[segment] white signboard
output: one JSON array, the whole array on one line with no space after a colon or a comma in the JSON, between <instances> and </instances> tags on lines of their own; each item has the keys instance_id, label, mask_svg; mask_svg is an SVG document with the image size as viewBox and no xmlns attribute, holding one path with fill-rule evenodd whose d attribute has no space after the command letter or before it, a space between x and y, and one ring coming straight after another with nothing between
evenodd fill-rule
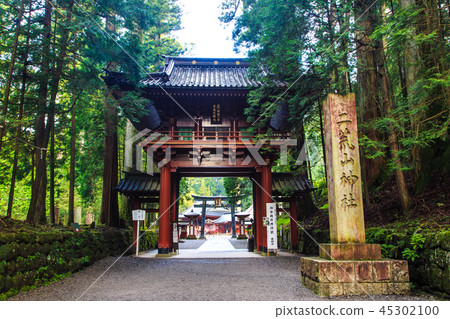
<instances>
[{"instance_id":1,"label":"white signboard","mask_svg":"<svg viewBox=\"0 0 450 319\"><path fill-rule=\"evenodd\" d=\"M132 211L133 221L144 221L145 219L145 210L134 210Z\"/></svg>"},{"instance_id":2,"label":"white signboard","mask_svg":"<svg viewBox=\"0 0 450 319\"><path fill-rule=\"evenodd\" d=\"M267 226L267 249L270 250L277 250L277 220L276 207L276 203L267 203L266 206L266 216L268 221Z\"/></svg>"},{"instance_id":3,"label":"white signboard","mask_svg":"<svg viewBox=\"0 0 450 319\"><path fill-rule=\"evenodd\" d=\"M177 223L174 223L173 226L173 243L178 243L178 230Z\"/></svg>"}]
</instances>

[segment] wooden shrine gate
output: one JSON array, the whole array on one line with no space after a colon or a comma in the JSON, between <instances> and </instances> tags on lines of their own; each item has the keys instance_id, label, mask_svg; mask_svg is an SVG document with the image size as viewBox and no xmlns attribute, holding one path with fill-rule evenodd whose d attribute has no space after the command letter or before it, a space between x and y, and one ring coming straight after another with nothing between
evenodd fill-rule
<instances>
[{"instance_id":1,"label":"wooden shrine gate","mask_svg":"<svg viewBox=\"0 0 450 319\"><path fill-rule=\"evenodd\" d=\"M282 106L273 116L269 126L276 132L265 140L256 140L255 135L249 132L250 124L245 121L244 109L248 107L247 96L250 89L263 85L248 78L249 61L242 59L203 59L166 57L165 64L161 72L149 74L137 87L128 80L125 74L114 72L107 72L106 83L115 90L116 97L126 90L138 90L148 101L145 114L126 106L122 106L135 128L141 132L141 139L133 139L138 142L134 148L145 150L147 155L147 167L153 169L153 164L160 166L160 173L141 174L143 180L131 182L126 180L137 176L130 173L120 183L117 189L128 196L134 201L133 208L140 208L141 203L159 197L159 232L158 253L162 255L170 254L174 248L172 237L173 224L177 222L178 214L179 180L184 177L249 177L253 182L253 203L256 227L256 250L263 252L267 252L267 237L263 221L266 203L273 203L273 196L282 196L282 187L291 187L295 195L310 192L313 188L311 183L304 178L298 179L288 176L277 175L275 180L271 170L272 164L280 149L282 144L289 136L287 132L287 115ZM296 220L295 196L285 200L291 202L291 213ZM265 129L256 129L258 134L265 133ZM159 179L159 186L152 184L155 179ZM135 165L128 170L137 170Z\"/></svg>"}]
</instances>

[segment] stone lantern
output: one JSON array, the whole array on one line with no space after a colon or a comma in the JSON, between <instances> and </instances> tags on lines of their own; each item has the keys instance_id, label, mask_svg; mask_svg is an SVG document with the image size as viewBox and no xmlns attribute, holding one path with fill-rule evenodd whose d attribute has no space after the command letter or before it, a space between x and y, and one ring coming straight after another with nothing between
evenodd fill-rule
<instances>
[{"instance_id":1,"label":"stone lantern","mask_svg":"<svg viewBox=\"0 0 450 319\"><path fill-rule=\"evenodd\" d=\"M239 220L239 228L240 226L239 236L236 238L239 239L247 239L247 237L245 233L245 220L248 216L249 218L250 213L242 212L240 212L235 214L235 215ZM234 222L233 220L232 222Z\"/></svg>"},{"instance_id":2,"label":"stone lantern","mask_svg":"<svg viewBox=\"0 0 450 319\"><path fill-rule=\"evenodd\" d=\"M187 218L189 219L188 233L186 239L197 239L197 238L194 231L195 219L199 217L201 215L198 213L194 212L193 208L190 212L182 214Z\"/></svg>"}]
</instances>

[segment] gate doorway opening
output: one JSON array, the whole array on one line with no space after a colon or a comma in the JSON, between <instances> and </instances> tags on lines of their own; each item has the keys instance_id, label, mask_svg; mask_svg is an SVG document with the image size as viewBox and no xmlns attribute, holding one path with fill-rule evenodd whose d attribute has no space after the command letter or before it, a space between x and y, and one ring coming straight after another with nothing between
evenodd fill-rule
<instances>
[{"instance_id":1,"label":"gate doorway opening","mask_svg":"<svg viewBox=\"0 0 450 319\"><path fill-rule=\"evenodd\" d=\"M179 236L180 242L187 240L205 239L219 236L242 240L247 239L252 233L252 225L254 220L253 209L253 196L251 180L246 177L234 177L194 178L182 178L180 181L180 191L178 217ZM183 246L184 245L180 245L180 250Z\"/></svg>"}]
</instances>

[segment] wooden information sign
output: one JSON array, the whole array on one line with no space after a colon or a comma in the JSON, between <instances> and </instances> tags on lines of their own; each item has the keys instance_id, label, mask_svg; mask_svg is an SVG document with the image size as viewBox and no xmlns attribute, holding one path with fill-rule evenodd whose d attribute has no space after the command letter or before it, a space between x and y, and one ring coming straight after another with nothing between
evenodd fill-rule
<instances>
[{"instance_id":1,"label":"wooden information sign","mask_svg":"<svg viewBox=\"0 0 450 319\"><path fill-rule=\"evenodd\" d=\"M133 217L133 221L144 221L145 219L145 210L134 210L132 211Z\"/></svg>"},{"instance_id":2,"label":"wooden information sign","mask_svg":"<svg viewBox=\"0 0 450 319\"><path fill-rule=\"evenodd\" d=\"M276 203L267 203L266 206L267 228L267 250L277 250L277 224L276 207Z\"/></svg>"}]
</instances>

